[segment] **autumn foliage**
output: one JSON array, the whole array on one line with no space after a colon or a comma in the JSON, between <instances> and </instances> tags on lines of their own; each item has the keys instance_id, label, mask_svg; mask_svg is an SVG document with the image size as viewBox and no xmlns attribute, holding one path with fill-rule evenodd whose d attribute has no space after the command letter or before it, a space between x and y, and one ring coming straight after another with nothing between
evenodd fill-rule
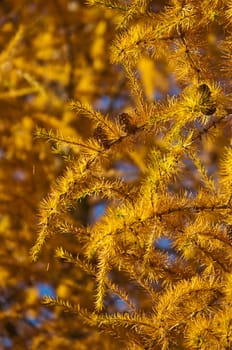
<instances>
[{"instance_id":1,"label":"autumn foliage","mask_svg":"<svg viewBox=\"0 0 232 350\"><path fill-rule=\"evenodd\" d=\"M231 96L232 52L232 0L210 0L125 1L91 0L84 2L73 0L1 1L0 10L0 94L1 114L0 137L0 238L0 349L25 350L57 349L200 350L227 350L232 348L232 120Z\"/></svg>"}]
</instances>

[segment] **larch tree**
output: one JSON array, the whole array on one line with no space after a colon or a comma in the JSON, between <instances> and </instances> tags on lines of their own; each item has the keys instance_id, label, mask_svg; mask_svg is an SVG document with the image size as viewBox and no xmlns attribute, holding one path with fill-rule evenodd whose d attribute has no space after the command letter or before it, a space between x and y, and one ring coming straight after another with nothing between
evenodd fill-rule
<instances>
[{"instance_id":1,"label":"larch tree","mask_svg":"<svg viewBox=\"0 0 232 350\"><path fill-rule=\"evenodd\" d=\"M185 350L232 349L232 154L231 141L232 5L232 1L220 0L115 1L91 0L86 3L64 0L47 2L23 0L20 4L16 1L3 1L1 5L0 64L1 137L0 154L1 194L0 231L2 242L0 250L1 304L0 319L2 348L23 349L71 349Z\"/></svg>"}]
</instances>

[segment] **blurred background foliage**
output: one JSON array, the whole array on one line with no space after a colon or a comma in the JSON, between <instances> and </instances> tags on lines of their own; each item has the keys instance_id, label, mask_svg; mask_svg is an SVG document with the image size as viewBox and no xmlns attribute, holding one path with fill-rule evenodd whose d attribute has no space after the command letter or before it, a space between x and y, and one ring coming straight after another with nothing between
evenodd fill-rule
<instances>
[{"instance_id":1,"label":"blurred background foliage","mask_svg":"<svg viewBox=\"0 0 232 350\"><path fill-rule=\"evenodd\" d=\"M93 310L94 280L71 264L61 263L53 258L55 246L63 245L68 249L76 242L73 236L56 236L49 241L49 248L43 249L43 256L37 263L31 264L29 251L36 238L37 232L37 212L39 203L47 194L51 184L62 172L66 166L65 158L51 151L51 147L43 140L35 138L35 131L37 127L55 131L60 129L64 136L75 136L80 135L85 139L91 135L94 127L86 117L78 117L68 106L68 101L77 99L83 102L87 102L114 118L121 112L134 108L125 75L120 65L109 64L109 49L121 18L119 13L100 7L89 7L83 1L67 0L54 0L50 1L38 0L2 0L0 6L0 103L1 107L0 138L0 236L1 240L0 253L0 349L12 349L16 350L31 349L35 350L44 349L119 349L123 346L104 335L104 338L93 329L86 327L73 316L57 309L50 311L39 302L43 295L58 295ZM177 96L183 86L175 81L170 65L163 58L155 61L145 55L139 59L138 70L147 100L161 100L168 94ZM72 221L80 222L84 225L91 224L104 212L104 204L85 199L70 215ZM139 176L136 165L143 169L142 161L135 152L132 167L128 166L128 161L115 163L115 172L128 181L137 181ZM207 157L205 161L210 169L216 166L217 153L226 142L225 134L219 132L217 148L207 140ZM222 34L220 28L210 29L209 46L212 51L215 66L220 58L217 48L217 39ZM108 312L123 311L123 306L114 298L109 299ZM150 1L149 10L155 14L164 8L165 1ZM200 180L192 175L186 187L194 187ZM190 174L193 170L190 164L185 164ZM145 146L140 146L141 155L146 151Z\"/></svg>"},{"instance_id":2,"label":"blurred background foliage","mask_svg":"<svg viewBox=\"0 0 232 350\"><path fill-rule=\"evenodd\" d=\"M0 349L100 349L109 348L109 341L106 336L103 343L100 335L80 324L71 316L63 313L59 310L50 313L40 302L41 296L58 294L62 297L73 297L87 307L92 302L93 280L71 265L59 264L56 260L53 267L48 265L50 251L45 253L46 259L32 265L28 252L36 239L38 218L37 217L38 203L48 192L51 183L66 167L65 161L57 154L52 153L49 144L35 138L35 131L38 126L50 130L61 130L64 136L74 136L80 133L84 138L89 136L92 127L86 118L77 119L76 115L66 106L69 99L77 99L94 104L101 108L111 110L114 103L127 99L124 78L121 72L109 65L107 50L112 37L115 24L111 14L100 9L90 8L80 1L43 1L21 0L23 1L0 1L0 98L1 112L0 135L0 232L1 239L0 254ZM77 221L88 222L91 218L90 205L85 201L73 215ZM66 243L73 244L73 237L65 237Z\"/></svg>"}]
</instances>

